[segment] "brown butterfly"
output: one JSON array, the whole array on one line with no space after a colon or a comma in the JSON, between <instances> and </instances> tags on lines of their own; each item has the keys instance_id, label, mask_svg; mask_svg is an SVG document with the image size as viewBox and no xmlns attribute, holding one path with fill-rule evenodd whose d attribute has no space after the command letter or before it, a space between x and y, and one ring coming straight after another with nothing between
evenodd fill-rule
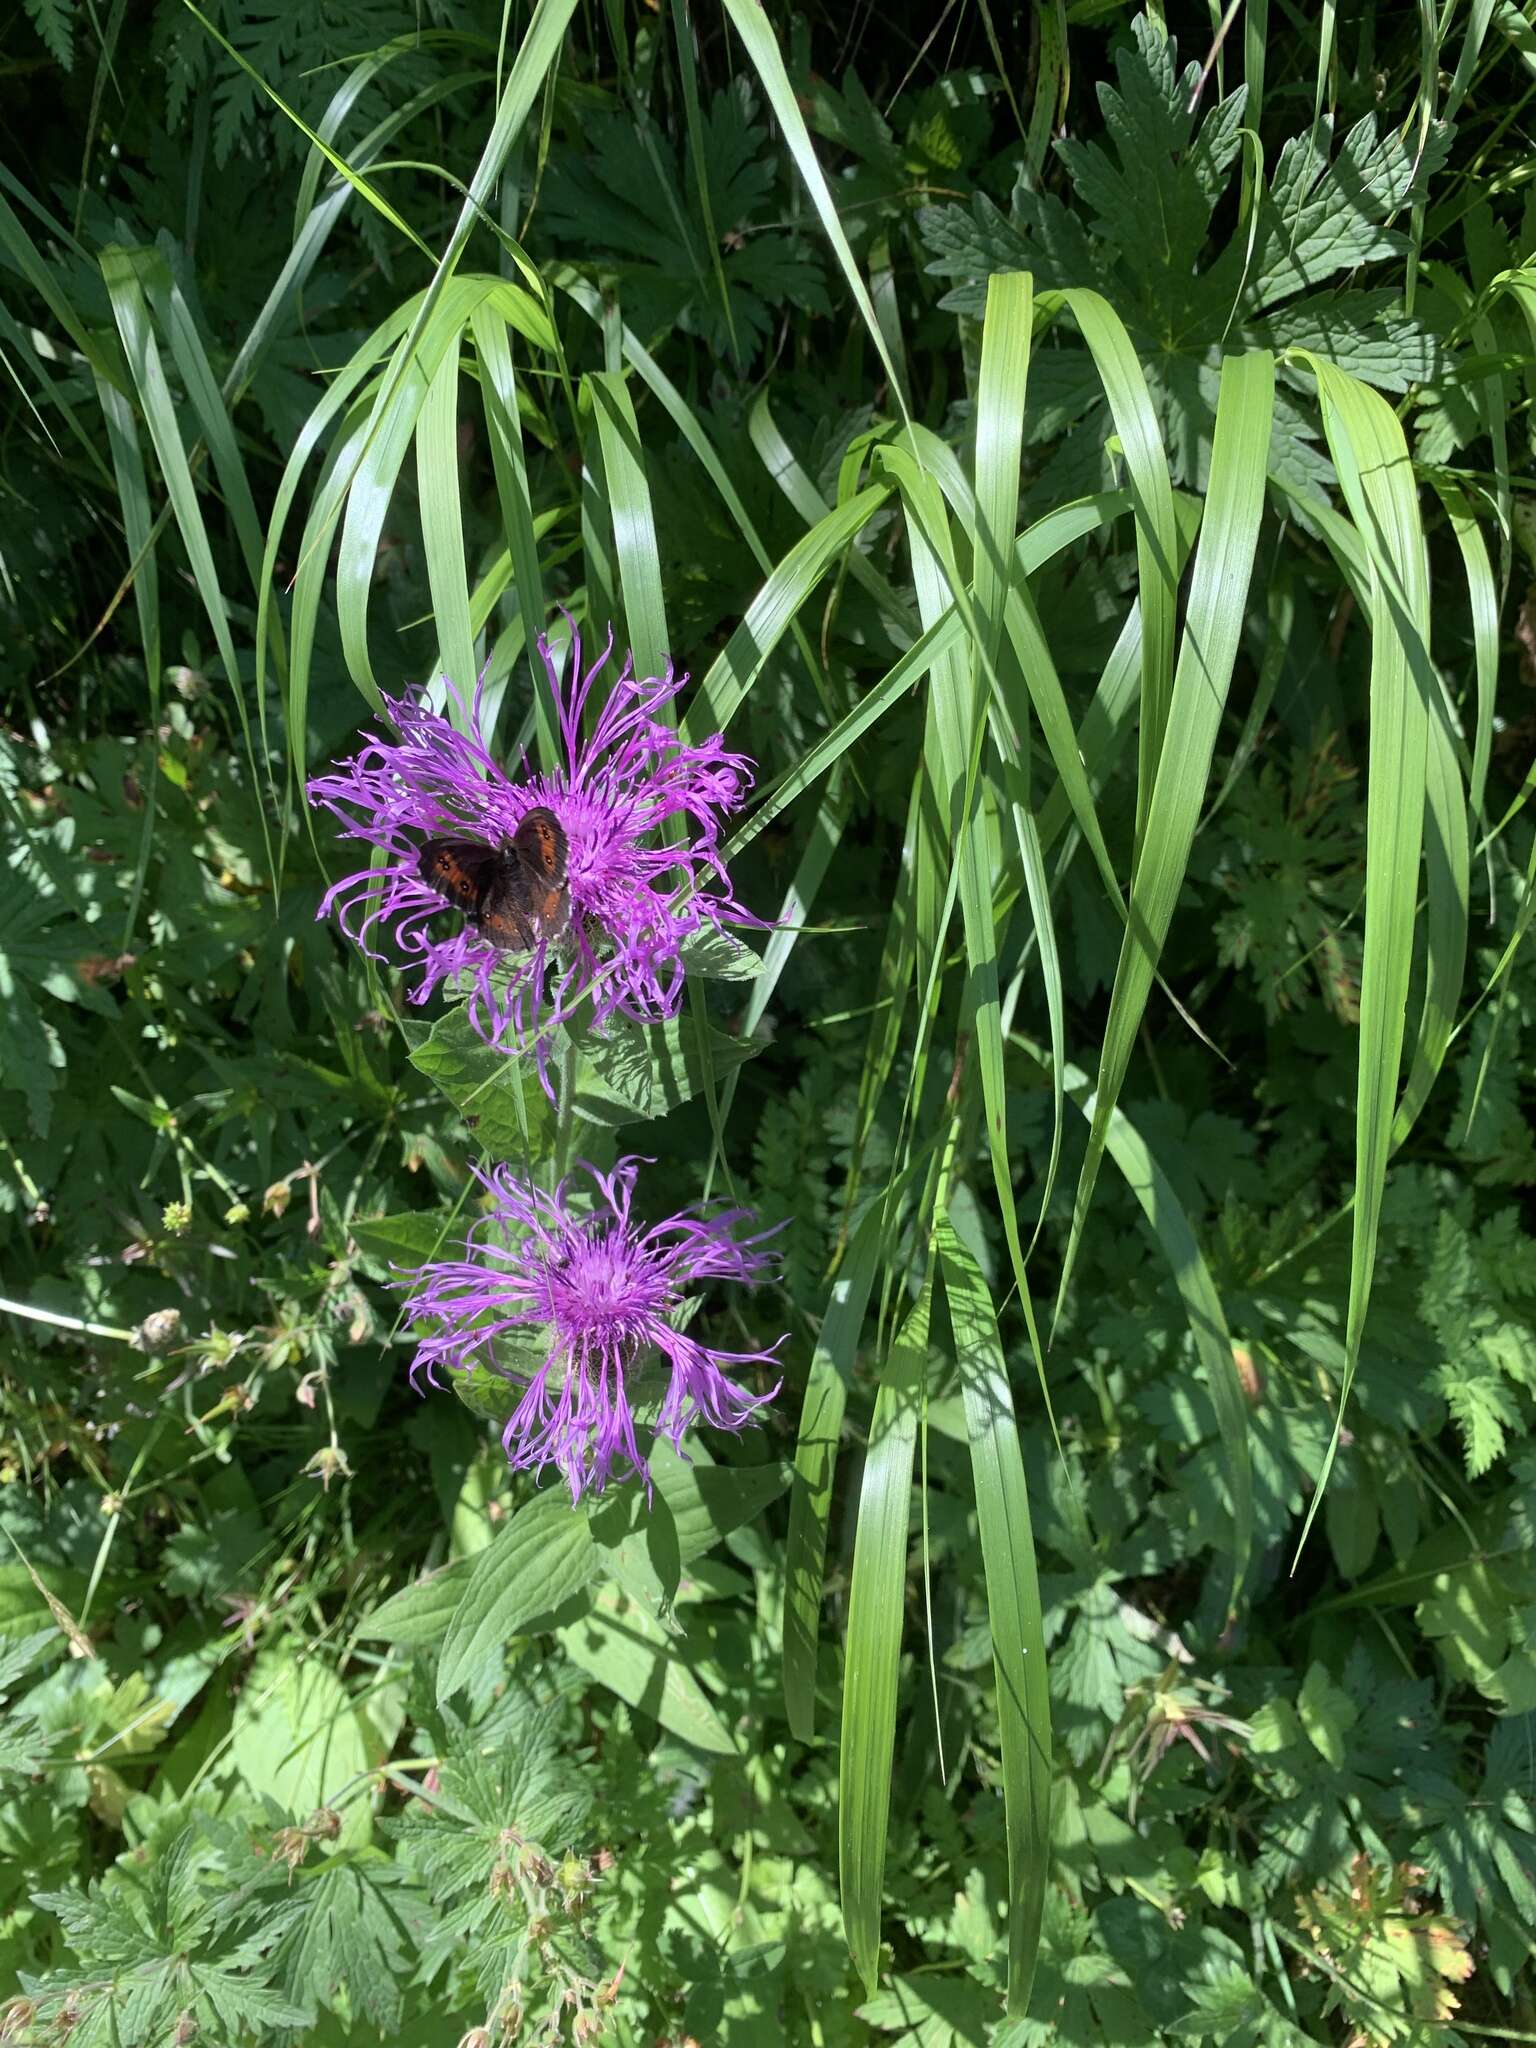
<instances>
[{"instance_id":1,"label":"brown butterfly","mask_svg":"<svg viewBox=\"0 0 1536 2048\"><path fill-rule=\"evenodd\" d=\"M569 921L566 835L552 811L541 805L527 812L509 842L493 846L470 840L441 838L425 842L417 862L420 878L462 912L491 943L505 950L531 950L541 941L556 939Z\"/></svg>"}]
</instances>

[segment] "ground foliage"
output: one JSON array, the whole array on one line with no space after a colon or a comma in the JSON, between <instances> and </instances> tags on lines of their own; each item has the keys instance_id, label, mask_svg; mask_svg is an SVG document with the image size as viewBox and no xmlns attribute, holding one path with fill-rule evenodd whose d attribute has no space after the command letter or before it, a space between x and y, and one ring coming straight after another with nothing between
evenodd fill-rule
<instances>
[{"instance_id":1,"label":"ground foliage","mask_svg":"<svg viewBox=\"0 0 1536 2048\"><path fill-rule=\"evenodd\" d=\"M577 1100L594 1144L653 1154L649 1199L695 1200L707 1175L782 1222L785 1277L744 1310L704 1305L730 1349L792 1331L785 1385L761 1428L688 1463L658 1450L649 1513L633 1491L573 1509L507 1477L499 1387L421 1398L407 1383L398 1278L463 1226L467 1153L547 1158L552 1117L472 1039L458 1010L401 1017L398 994L313 918L334 854L291 798L304 771L345 747L366 710L327 582L301 697L269 655L295 573L330 543L271 522L282 471L319 394L432 273L405 235L309 145L319 129L433 253L443 247L494 114L502 11L473 0L28 1L5 32L28 144L0 176L0 2035L25 2042L1213 2042L1262 2048L1536 2037L1536 966L1521 943L1530 834L1518 800L1534 734L1529 328L1502 287L1533 250L1528 31L1512 11L1250 8L1210 49L1205 13L961 6L927 39L877 11L835 10L773 27L917 419L966 448L994 273L1029 270L1038 290L1092 287L1122 319L1145 374L1174 487L1204 491L1223 361L1245 347L1310 350L1347 369L1396 408L1420 466L1436 649L1464 757L1478 722L1474 669L1499 654L1460 1023L1426 1107L1394 1160L1369 1318L1317 1526L1295 1557L1345 1379L1366 851L1367 635L1359 586L1331 550L1340 484L1314 384L1299 356L1281 364L1269 456L1270 507L1198 833L1119 1108L1156 1173L1150 1209L1120 1153L1099 1181L1047 1358L1047 1417L977 1117L937 1248L908 1216L865 1323L838 1337L847 1371L814 1696L787 1713L790 1463L814 1352L856 1298L872 1200L967 1074L971 1016L963 975L937 975L933 1011L894 973L928 914L904 850L926 693L910 693L739 854L738 893L810 927L754 1009L750 961L717 958L691 984L699 1005L657 1042L587 1047ZM558 356L530 324L516 400L544 594L599 621L643 612L601 486L591 373L619 373L625 329L704 430L736 496L730 505L654 388L631 376L673 651L697 676L727 643L771 564L863 480L895 399L771 107L770 84L713 8L579 15L478 226L474 261L551 286ZM1019 1414L1053 1722L1051 1856L1028 2016L1005 2017L1007 1709L958 1367L974 1283L995 1306ZM863 1473L887 1453L874 1393L923 1388L918 1495L893 1589L905 1621L875 1982L861 1982L844 1937L838 1724ZM802 647L784 641L730 727L767 784L791 770L912 643L919 616L895 502L877 508L801 612ZM1048 1314L1088 1137L1080 1115L1120 951L1121 921L1083 854L1054 877L1069 1072L1061 1160L1030 1270ZM1125 485L1088 346L1061 324L1037 336L1024 426L1020 523ZM1089 705L1137 592L1124 506L1031 583L1074 725ZM502 472L467 402L452 442L465 548L509 746L528 701ZM406 464L362 580L385 687L437 661L431 479ZM1238 1510L1208 1356L1170 1268L1171 1215L1224 1310L1251 1465L1251 1570L1227 1611ZM1006 1068L1008 1138L1026 1240L1054 1139L1042 983L1025 973ZM123 371L123 268L159 336L166 413L192 454L233 674L142 380ZM1127 761L1096 766L1098 814L1125 873L1141 825ZM269 297L311 205L337 195L323 260ZM1504 596L1501 625L1469 612L1464 512ZM206 460L197 366L222 383L261 331ZM1004 967L1029 966L1000 854Z\"/></svg>"}]
</instances>

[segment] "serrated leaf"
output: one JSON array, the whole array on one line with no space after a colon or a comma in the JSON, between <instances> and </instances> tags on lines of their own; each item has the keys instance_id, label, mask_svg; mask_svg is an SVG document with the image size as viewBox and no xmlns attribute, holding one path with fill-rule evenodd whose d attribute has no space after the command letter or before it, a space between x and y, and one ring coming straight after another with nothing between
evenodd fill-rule
<instances>
[{"instance_id":1,"label":"serrated leaf","mask_svg":"<svg viewBox=\"0 0 1536 2048\"><path fill-rule=\"evenodd\" d=\"M1479 1371L1469 1362L1458 1361L1440 1369L1435 1378L1462 1439L1467 1474L1473 1480L1483 1476L1504 1453L1508 1431L1520 1427L1519 1409L1508 1386L1490 1370Z\"/></svg>"},{"instance_id":2,"label":"serrated leaf","mask_svg":"<svg viewBox=\"0 0 1536 2048\"><path fill-rule=\"evenodd\" d=\"M1260 308L1327 278L1400 253L1407 246L1404 237L1384 223L1408 205L1443 160L1448 141L1443 129L1433 130L1422 148L1419 133L1379 132L1375 116L1367 115L1348 132L1334 161L1328 162L1329 127L1326 121L1282 147L1271 186L1260 202L1257 232L1244 295L1247 305Z\"/></svg>"},{"instance_id":3,"label":"serrated leaf","mask_svg":"<svg viewBox=\"0 0 1536 2048\"><path fill-rule=\"evenodd\" d=\"M575 1066L572 1106L578 1116L611 1129L662 1115L701 1092L711 1072L717 1085L725 1075L764 1048L765 1039L732 1035L704 1024L691 1014L650 1026L618 1025L602 1037L594 1034L582 1039Z\"/></svg>"},{"instance_id":4,"label":"serrated leaf","mask_svg":"<svg viewBox=\"0 0 1536 2048\"><path fill-rule=\"evenodd\" d=\"M127 1882L119 1869L88 1889L35 1894L35 1903L58 1922L80 1963L76 1968L53 1972L37 1986L35 2019L51 2030L54 2022L88 2048L110 2048L170 2040L188 2015L197 2035L223 2042L309 2024L311 2012L289 2002L268 1981L273 1965L268 1950L285 1935L298 1910L290 1898L273 1894L270 1865L256 1873L252 1889L267 1887L259 1935L228 1901L215 1898L201 1881L210 1845L204 1828L185 1828L152 1860L139 1882Z\"/></svg>"},{"instance_id":5,"label":"serrated leaf","mask_svg":"<svg viewBox=\"0 0 1536 2048\"><path fill-rule=\"evenodd\" d=\"M67 72L73 67L73 0L24 0L25 10L52 57Z\"/></svg>"},{"instance_id":6,"label":"serrated leaf","mask_svg":"<svg viewBox=\"0 0 1536 2048\"><path fill-rule=\"evenodd\" d=\"M857 2015L867 2026L900 2036L915 2048L966 2048L993 2039L998 2020L996 1995L972 1977L932 1974L893 1976L888 1986L857 2007Z\"/></svg>"},{"instance_id":7,"label":"serrated leaf","mask_svg":"<svg viewBox=\"0 0 1536 2048\"><path fill-rule=\"evenodd\" d=\"M464 1224L453 1221L445 1211L408 1211L371 1219L352 1219L347 1229L360 1250L388 1272L397 1269L412 1270L442 1253L444 1246L463 1236Z\"/></svg>"},{"instance_id":8,"label":"serrated leaf","mask_svg":"<svg viewBox=\"0 0 1536 2048\"><path fill-rule=\"evenodd\" d=\"M470 1576L472 1559L460 1559L424 1579L403 1587L366 1615L357 1625L357 1633L366 1639L386 1641L410 1648L432 1647L442 1640Z\"/></svg>"},{"instance_id":9,"label":"serrated leaf","mask_svg":"<svg viewBox=\"0 0 1536 2048\"><path fill-rule=\"evenodd\" d=\"M1412 385L1436 382L1445 373L1444 351L1435 336L1400 311L1394 291L1346 291L1312 295L1277 308L1256 325L1255 334L1277 352L1289 348L1313 349L1350 374L1380 389L1403 392Z\"/></svg>"},{"instance_id":10,"label":"serrated leaf","mask_svg":"<svg viewBox=\"0 0 1536 2048\"><path fill-rule=\"evenodd\" d=\"M1318 1752L1333 1768L1342 1769L1346 1760L1346 1737L1358 1718L1359 1709L1347 1692L1335 1682L1322 1664L1313 1663L1307 1673L1296 1705L1302 1727Z\"/></svg>"},{"instance_id":11,"label":"serrated leaf","mask_svg":"<svg viewBox=\"0 0 1536 2048\"><path fill-rule=\"evenodd\" d=\"M546 1157L553 1137L554 1110L539 1083L534 1062L491 1048L476 1033L467 1003L447 1009L424 1036L417 1036L409 1054L413 1065L436 1084L459 1112L476 1143L490 1156L530 1165Z\"/></svg>"},{"instance_id":12,"label":"serrated leaf","mask_svg":"<svg viewBox=\"0 0 1536 2048\"><path fill-rule=\"evenodd\" d=\"M66 1063L64 1050L55 1027L42 1016L5 955L0 951L0 1085L18 1090L25 1097L31 1129L41 1138L47 1135L51 1119L52 1097Z\"/></svg>"},{"instance_id":13,"label":"serrated leaf","mask_svg":"<svg viewBox=\"0 0 1536 2048\"><path fill-rule=\"evenodd\" d=\"M400 1875L390 1863L381 1858L348 1863L337 1860L313 1863L296 1873L293 1896L301 1909L292 1931L274 1954L274 1962L284 1971L284 1989L294 2001L311 1999L348 2018L366 2022L387 2038L393 2037L402 2013L402 1984L408 1969L407 1937L391 1898L402 1891Z\"/></svg>"},{"instance_id":14,"label":"serrated leaf","mask_svg":"<svg viewBox=\"0 0 1536 2048\"><path fill-rule=\"evenodd\" d=\"M760 956L724 926L705 926L686 937L679 950L686 971L708 978L741 981L755 979L763 972L763 962Z\"/></svg>"},{"instance_id":15,"label":"serrated leaf","mask_svg":"<svg viewBox=\"0 0 1536 2048\"><path fill-rule=\"evenodd\" d=\"M736 1756L739 1747L704 1691L687 1658L686 1640L669 1635L658 1620L625 1590L610 1582L597 1589L590 1613L555 1631L567 1656L629 1704L654 1718L673 1735L711 1754Z\"/></svg>"},{"instance_id":16,"label":"serrated leaf","mask_svg":"<svg viewBox=\"0 0 1536 2048\"><path fill-rule=\"evenodd\" d=\"M596 1568L597 1555L587 1517L560 1491L552 1491L522 1505L475 1560L451 1619L439 1663L436 1682L438 1701L446 1701L457 1689L472 1690L503 1668L506 1644L534 1619L548 1614L586 1584Z\"/></svg>"}]
</instances>

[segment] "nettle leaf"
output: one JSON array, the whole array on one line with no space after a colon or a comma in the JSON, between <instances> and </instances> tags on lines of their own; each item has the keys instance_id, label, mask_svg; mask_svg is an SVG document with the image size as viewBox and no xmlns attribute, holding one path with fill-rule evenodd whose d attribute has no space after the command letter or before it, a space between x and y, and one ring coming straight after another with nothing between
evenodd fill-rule
<instances>
[{"instance_id":1,"label":"nettle leaf","mask_svg":"<svg viewBox=\"0 0 1536 2048\"><path fill-rule=\"evenodd\" d=\"M407 1211L375 1218L353 1218L347 1228L358 1249L386 1281L458 1247L467 1226L465 1218L451 1218L446 1210Z\"/></svg>"},{"instance_id":2,"label":"nettle leaf","mask_svg":"<svg viewBox=\"0 0 1536 2048\"><path fill-rule=\"evenodd\" d=\"M409 1022L405 1026L412 1064L433 1081L456 1108L478 1144L492 1157L533 1163L546 1156L553 1137L554 1111L538 1080L535 1062L488 1046L476 1030L467 1003L449 1007L428 1029Z\"/></svg>"},{"instance_id":3,"label":"nettle leaf","mask_svg":"<svg viewBox=\"0 0 1536 2048\"><path fill-rule=\"evenodd\" d=\"M559 1486L520 1506L476 1559L447 1629L437 1674L437 1698L441 1703L459 1689L473 1691L503 1670L507 1642L581 1590L595 1572L597 1560L588 1518Z\"/></svg>"},{"instance_id":4,"label":"nettle leaf","mask_svg":"<svg viewBox=\"0 0 1536 2048\"><path fill-rule=\"evenodd\" d=\"M581 1038L575 1069L572 1104L577 1116L611 1128L660 1116L701 1092L711 1072L717 1084L729 1071L763 1049L765 1038L730 1035L689 1013L656 1025L619 1024L603 1035L591 1034Z\"/></svg>"}]
</instances>

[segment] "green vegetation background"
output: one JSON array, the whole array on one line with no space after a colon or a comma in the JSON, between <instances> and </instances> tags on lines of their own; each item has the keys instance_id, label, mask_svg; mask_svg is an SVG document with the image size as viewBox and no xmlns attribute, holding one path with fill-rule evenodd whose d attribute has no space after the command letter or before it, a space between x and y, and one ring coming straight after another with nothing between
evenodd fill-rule
<instances>
[{"instance_id":1,"label":"green vegetation background","mask_svg":"<svg viewBox=\"0 0 1536 2048\"><path fill-rule=\"evenodd\" d=\"M1264 2044L1536 2040L1536 1290L1528 793L1536 664L1532 515L1536 33L1516 6L1131 8L1110 0L762 14L755 4L499 8L478 0L31 0L0 29L0 793L0 1292L0 2039L47 2044L460 2042ZM547 1113L437 1005L429 1039L313 911L337 852L302 816L303 774L348 745L376 689L488 663L506 752L531 730L528 642L558 601L697 678L699 730L726 722L768 797L734 856L739 894L785 924L754 979L697 978L672 1060L619 1063L593 1092L592 1140L653 1154L648 1200L731 1187L785 1228L783 1286L711 1317L729 1346L791 1330L785 1389L761 1429L590 1515L509 1480L480 1390L415 1395L392 1280L461 1227L474 1151L547 1159Z\"/></svg>"}]
</instances>

